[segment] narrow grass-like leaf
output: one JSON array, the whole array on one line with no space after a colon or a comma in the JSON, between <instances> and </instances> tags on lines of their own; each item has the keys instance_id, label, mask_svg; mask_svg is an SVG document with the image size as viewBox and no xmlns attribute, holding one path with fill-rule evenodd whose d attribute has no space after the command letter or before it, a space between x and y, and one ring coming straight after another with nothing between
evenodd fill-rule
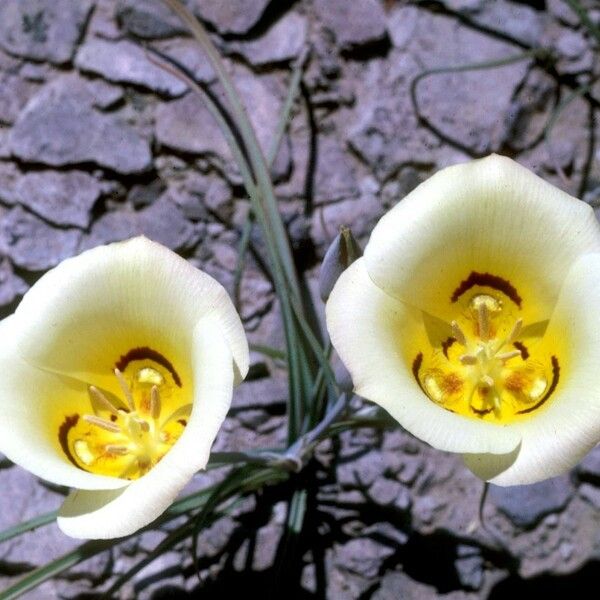
<instances>
[{"instance_id":1,"label":"narrow grass-like leaf","mask_svg":"<svg viewBox=\"0 0 600 600\"><path fill-rule=\"evenodd\" d=\"M265 214L267 228L271 233L275 241L277 252L276 259L280 260L284 267L285 274L292 293L299 297L299 287L296 277L295 267L289 241L279 214L267 164L255 133L233 83L217 50L204 27L196 17L178 0L163 0L180 18L187 26L204 51L220 82L247 151L257 184L261 192L261 209Z\"/></svg>"},{"instance_id":2,"label":"narrow grass-like leaf","mask_svg":"<svg viewBox=\"0 0 600 600\"><path fill-rule=\"evenodd\" d=\"M216 485L199 513L193 520L193 540L192 549L194 564L197 568L197 541L201 530L204 526L212 513L221 504L242 493L256 489L267 483L272 483L285 480L288 476L283 470L249 464L245 465L230 472L223 481Z\"/></svg>"},{"instance_id":3,"label":"narrow grass-like leaf","mask_svg":"<svg viewBox=\"0 0 600 600\"><path fill-rule=\"evenodd\" d=\"M266 356L275 360L286 360L287 354L284 350L279 349L269 346L262 344L250 344L250 349Z\"/></svg>"},{"instance_id":4,"label":"narrow grass-like leaf","mask_svg":"<svg viewBox=\"0 0 600 600\"><path fill-rule=\"evenodd\" d=\"M241 280L245 264L245 258L250 244L252 229L254 222L254 218L251 212L244 223L238 247L238 254L234 273L233 292L233 298L235 307L239 312L240 302L240 290Z\"/></svg>"},{"instance_id":5,"label":"narrow grass-like leaf","mask_svg":"<svg viewBox=\"0 0 600 600\"><path fill-rule=\"evenodd\" d=\"M105 595L108 598L113 597L116 591L120 589L123 585L149 564L162 554L182 542L191 535L194 526L193 521L189 520L181 526L172 531L151 551L141 560L119 577L108 590Z\"/></svg>"},{"instance_id":6,"label":"narrow grass-like leaf","mask_svg":"<svg viewBox=\"0 0 600 600\"><path fill-rule=\"evenodd\" d=\"M288 409L288 439L291 443L297 438L301 429L301 405L303 397L303 391L301 381L301 372L304 352L295 325L284 273L282 273L276 249L265 219L260 193L253 180L250 165L246 163L245 155L238 143L236 137L229 124L209 95L192 79L184 72L161 59L149 54L149 59L183 81L196 93L206 101L206 105L222 130L237 163L247 192L251 200L254 214L258 216L270 254L272 270L271 274L281 305L282 317L288 350L287 355L289 382Z\"/></svg>"},{"instance_id":7,"label":"narrow grass-like leaf","mask_svg":"<svg viewBox=\"0 0 600 600\"><path fill-rule=\"evenodd\" d=\"M306 512L307 496L307 491L304 489L300 489L295 492L291 500L289 514L287 522L287 525L294 534L299 534L302 530Z\"/></svg>"},{"instance_id":8,"label":"narrow grass-like leaf","mask_svg":"<svg viewBox=\"0 0 600 600\"><path fill-rule=\"evenodd\" d=\"M578 0L565 0L566 2L577 15L581 22L596 39L600 45L600 28L593 22L588 13L581 4Z\"/></svg>"},{"instance_id":9,"label":"narrow grass-like leaf","mask_svg":"<svg viewBox=\"0 0 600 600\"><path fill-rule=\"evenodd\" d=\"M337 385L333 371L329 362L329 358L327 355L327 351L322 345L304 315L300 305L292 299L292 307L301 330L308 343L311 350L317 360L320 367L323 371L328 383L335 389L337 389Z\"/></svg>"},{"instance_id":10,"label":"narrow grass-like leaf","mask_svg":"<svg viewBox=\"0 0 600 600\"><path fill-rule=\"evenodd\" d=\"M86 542L74 550L32 571L23 577L13 585L0 593L0 600L10 600L18 597L85 560L94 556L121 543L130 537L107 540L94 540ZM202 507L213 488L212 487L192 494L177 501L155 522L143 530L148 530L188 512ZM50 513L41 517L49 518Z\"/></svg>"},{"instance_id":11,"label":"narrow grass-like leaf","mask_svg":"<svg viewBox=\"0 0 600 600\"><path fill-rule=\"evenodd\" d=\"M0 544L13 538L32 531L38 528L51 523L57 518L58 511L53 511L38 516L13 526L1 532L0 533Z\"/></svg>"},{"instance_id":12,"label":"narrow grass-like leaf","mask_svg":"<svg viewBox=\"0 0 600 600\"><path fill-rule=\"evenodd\" d=\"M219 467L241 463L245 464L262 465L270 465L284 459L285 449L279 449L278 451L272 449L257 451L221 452L211 452L209 465Z\"/></svg>"},{"instance_id":13,"label":"narrow grass-like leaf","mask_svg":"<svg viewBox=\"0 0 600 600\"><path fill-rule=\"evenodd\" d=\"M244 182L252 203L254 213L261 226L269 255L275 289L280 302L288 352L289 398L288 441L293 442L301 432L306 393L310 386L306 382L313 375L308 372L309 352L302 337L297 330L291 305L292 298L300 302L301 294L289 241L277 205L268 167L252 126L223 62L204 27L179 0L163 0L181 19L188 27L208 58L224 91L233 118L241 136L247 154L235 154L236 161L245 162L248 156L249 163L239 169L243 172L251 171L254 179L248 182L243 173ZM226 128L230 127L221 116L219 125ZM191 85L193 89L205 95L198 85Z\"/></svg>"},{"instance_id":14,"label":"narrow grass-like leaf","mask_svg":"<svg viewBox=\"0 0 600 600\"><path fill-rule=\"evenodd\" d=\"M600 78L594 78L592 81L577 88L567 95L556 107L552 113L543 131L543 136L551 158L555 164L555 169L566 184L568 180L563 170L555 159L552 148L551 141L551 133L559 118L562 113L572 102L588 93Z\"/></svg>"},{"instance_id":15,"label":"narrow grass-like leaf","mask_svg":"<svg viewBox=\"0 0 600 600\"><path fill-rule=\"evenodd\" d=\"M269 168L271 167L276 157L290 119L291 111L298 95L304 67L308 57L308 51L304 50L295 62L292 71L284 104L281 110L276 129L272 140L268 150L266 158Z\"/></svg>"},{"instance_id":16,"label":"narrow grass-like leaf","mask_svg":"<svg viewBox=\"0 0 600 600\"><path fill-rule=\"evenodd\" d=\"M53 561L34 570L25 576L12 586L0 593L0 600L13 600L40 585L44 582L74 566L120 543L122 540L95 540L83 543L81 546Z\"/></svg>"},{"instance_id":17,"label":"narrow grass-like leaf","mask_svg":"<svg viewBox=\"0 0 600 600\"><path fill-rule=\"evenodd\" d=\"M287 566L296 559L298 537L302 530L306 511L307 499L308 493L304 488L295 490L289 502L286 521L286 525L282 541L280 544L275 569L275 576L272 589L266 594L270 597L279 597L280 593L278 587L281 580L285 580L288 571Z\"/></svg>"},{"instance_id":18,"label":"narrow grass-like leaf","mask_svg":"<svg viewBox=\"0 0 600 600\"><path fill-rule=\"evenodd\" d=\"M309 52L304 51L295 63L293 69L284 104L280 113L276 129L267 154L267 163L270 170L280 148L282 141L290 119L291 111L298 94L304 66ZM233 294L235 307L239 307L239 289L244 266L246 253L249 247L252 228L254 220L253 213L250 212L247 219L244 224L238 250L238 257L234 274Z\"/></svg>"}]
</instances>

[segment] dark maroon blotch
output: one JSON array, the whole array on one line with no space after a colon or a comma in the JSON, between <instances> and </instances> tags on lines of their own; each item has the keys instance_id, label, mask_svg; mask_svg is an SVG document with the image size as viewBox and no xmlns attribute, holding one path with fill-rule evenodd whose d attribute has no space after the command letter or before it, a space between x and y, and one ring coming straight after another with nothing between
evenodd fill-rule
<instances>
[{"instance_id":1,"label":"dark maroon blotch","mask_svg":"<svg viewBox=\"0 0 600 600\"><path fill-rule=\"evenodd\" d=\"M481 286L490 287L501 292L511 299L521 309L522 299L514 286L507 280L501 277L488 273L481 273L472 271L468 277L460 283L451 296L451 302L454 303L465 293L470 289L476 286Z\"/></svg>"},{"instance_id":2,"label":"dark maroon blotch","mask_svg":"<svg viewBox=\"0 0 600 600\"><path fill-rule=\"evenodd\" d=\"M177 386L182 387L181 379L170 361L160 353L148 347L139 347L131 350L124 355L122 355L115 365L122 373L131 362L139 360L151 360L162 366L168 370Z\"/></svg>"}]
</instances>

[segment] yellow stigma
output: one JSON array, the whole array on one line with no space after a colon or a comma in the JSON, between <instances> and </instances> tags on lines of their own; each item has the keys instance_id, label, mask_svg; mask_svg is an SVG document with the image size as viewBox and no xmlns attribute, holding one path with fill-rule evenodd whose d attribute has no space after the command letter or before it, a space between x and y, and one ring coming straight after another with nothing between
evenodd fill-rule
<instances>
[{"instance_id":1,"label":"yellow stigma","mask_svg":"<svg viewBox=\"0 0 600 600\"><path fill-rule=\"evenodd\" d=\"M548 354L538 338L524 336L524 325L513 303L497 290L485 291L463 298L457 305L456 318L447 327L448 336L437 344L429 339L430 347L421 347L413 362L413 372L421 388L432 401L451 411L468 417L500 423L508 423L524 418L542 407L551 396L558 383L560 368L557 356Z\"/></svg>"},{"instance_id":2,"label":"yellow stigma","mask_svg":"<svg viewBox=\"0 0 600 600\"><path fill-rule=\"evenodd\" d=\"M160 461L178 439L185 428L192 404L182 402L181 383L178 376L168 361L163 361L169 368L149 360L136 361L128 364L124 373L118 367L114 371L118 393L111 393L89 385L89 411L67 416L58 433L60 443L68 459L80 468L93 473L129 479L138 479Z\"/></svg>"}]
</instances>

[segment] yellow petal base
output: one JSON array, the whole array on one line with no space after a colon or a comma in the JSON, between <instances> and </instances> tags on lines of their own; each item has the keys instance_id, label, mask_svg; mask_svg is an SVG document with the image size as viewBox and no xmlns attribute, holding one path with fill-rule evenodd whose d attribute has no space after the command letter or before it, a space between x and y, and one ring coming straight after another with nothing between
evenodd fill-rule
<instances>
[{"instance_id":1,"label":"yellow petal base","mask_svg":"<svg viewBox=\"0 0 600 600\"><path fill-rule=\"evenodd\" d=\"M192 404L185 402L181 381L172 364L156 351L140 348L131 351L116 363L124 368L122 373L117 365L114 371L120 393L116 395L89 385L89 411L66 415L58 430L58 439L65 455L75 466L92 473L128 479L137 479L146 473L161 460L181 435L186 426Z\"/></svg>"},{"instance_id":2,"label":"yellow petal base","mask_svg":"<svg viewBox=\"0 0 600 600\"><path fill-rule=\"evenodd\" d=\"M412 371L421 388L431 401L452 412L475 419L504 424L526 419L547 405L558 386L561 376L561 352L544 335L545 323L525 324L521 318L521 299L516 289L506 280L488 273L472 273L457 285L450 301L456 317L449 324L424 314L421 333L415 332L404 337L409 341L405 350L406 359L412 361Z\"/></svg>"}]
</instances>

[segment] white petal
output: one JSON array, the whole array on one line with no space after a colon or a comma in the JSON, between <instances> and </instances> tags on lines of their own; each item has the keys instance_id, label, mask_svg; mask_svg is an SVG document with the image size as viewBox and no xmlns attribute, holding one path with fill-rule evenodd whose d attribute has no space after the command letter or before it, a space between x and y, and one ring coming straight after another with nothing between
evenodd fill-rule
<instances>
[{"instance_id":1,"label":"white petal","mask_svg":"<svg viewBox=\"0 0 600 600\"><path fill-rule=\"evenodd\" d=\"M139 237L129 241L96 248L65 261L42 277L25 296L16 312L19 322L19 347L22 355L33 364L109 388L115 382L112 373L115 361L134 347L147 347L158 350L182 369L186 366L194 328L200 319L208 315L217 316L237 366L236 380L242 380L248 369L248 347L241 322L224 288L210 276L200 271L168 249L145 238ZM180 375L191 377L191 372Z\"/></svg>"},{"instance_id":2,"label":"white petal","mask_svg":"<svg viewBox=\"0 0 600 600\"><path fill-rule=\"evenodd\" d=\"M508 158L493 155L487 158L447 168L439 172L418 187L382 218L374 230L365 251L367 269L374 282L391 295L441 318L448 318L452 311L451 297L461 282L466 280L472 272L491 274L509 281L521 298L526 323L547 319L557 298L565 273L577 257L584 253L600 251L600 228L590 206L566 194Z\"/></svg>"},{"instance_id":3,"label":"white petal","mask_svg":"<svg viewBox=\"0 0 600 600\"><path fill-rule=\"evenodd\" d=\"M498 457L482 456L465 456L466 465L478 475L500 485L527 484L562 474L576 465L600 440L600 378L598 368L600 364L600 320L596 309L600 304L600 254L592 254L580 258L568 273L545 336L556 348L560 366L560 376L557 388L546 404L529 419L513 426L522 436L522 445L514 460L499 461Z\"/></svg>"},{"instance_id":4,"label":"white petal","mask_svg":"<svg viewBox=\"0 0 600 600\"><path fill-rule=\"evenodd\" d=\"M351 374L357 393L383 407L405 428L419 438L442 450L458 452L485 452L502 453L512 451L520 441L519 434L504 427L467 418L450 412L435 404L423 393L412 372L412 358L405 356L400 341L409 329L414 330L414 319L422 319L421 313L387 295L373 284L366 271L364 259L359 259L342 274L331 295L326 308L327 324L333 345Z\"/></svg>"},{"instance_id":5,"label":"white petal","mask_svg":"<svg viewBox=\"0 0 600 600\"><path fill-rule=\"evenodd\" d=\"M15 317L11 316L0 322L0 362L3 374L0 380L0 449L9 459L37 476L57 484L85 489L109 489L123 487L127 482L114 478L91 474L78 468L68 460L60 445L59 428L65 416L74 413L80 413L82 405L87 402L87 388L79 382L63 376L42 371L27 364L18 355L15 346Z\"/></svg>"},{"instance_id":6,"label":"white petal","mask_svg":"<svg viewBox=\"0 0 600 600\"><path fill-rule=\"evenodd\" d=\"M205 467L208 461L211 447L230 405L234 378L231 350L223 334L221 324L214 318L209 317L202 320L194 333L194 402L190 419L182 435L173 447L151 471L122 490L114 491L86 491L76 490L67 498L60 511L57 523L63 532L72 537L97 539L119 537L131 534L154 520L168 508L182 488L187 484L196 471Z\"/></svg>"}]
</instances>

